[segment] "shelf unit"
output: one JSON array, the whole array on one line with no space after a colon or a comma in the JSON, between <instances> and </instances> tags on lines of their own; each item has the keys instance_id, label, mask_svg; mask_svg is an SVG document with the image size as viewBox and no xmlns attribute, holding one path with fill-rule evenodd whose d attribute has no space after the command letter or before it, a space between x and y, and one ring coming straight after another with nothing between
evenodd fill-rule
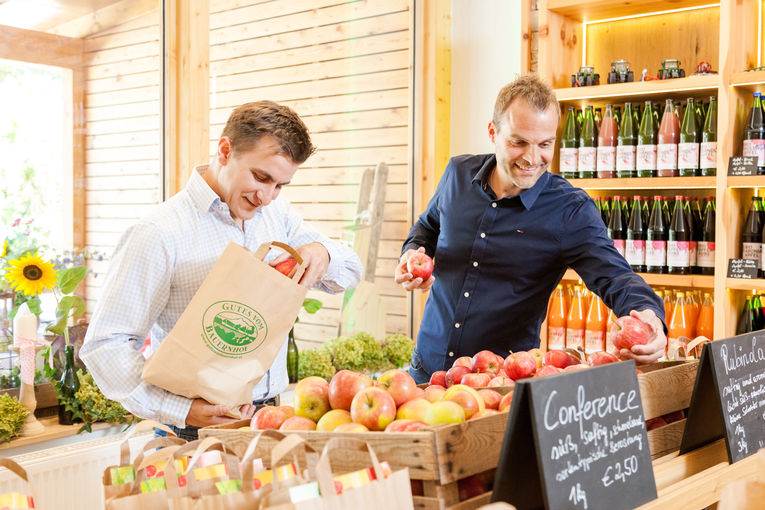
<instances>
[{"instance_id":1,"label":"shelf unit","mask_svg":"<svg viewBox=\"0 0 765 510\"><path fill-rule=\"evenodd\" d=\"M728 157L740 155L744 120L752 102L752 91L765 92L765 71L745 71L764 64L765 38L760 34L765 0L680 0L669 2L653 0L548 0L540 3L539 18L538 73L553 85L564 114L567 106L618 104L629 102L657 101L667 98L705 98L716 94L718 101L718 172L716 177L639 178L629 179L572 179L571 183L590 192L607 196L614 192L670 195L677 191L696 196L715 195L717 203L715 276L692 275L640 274L652 286L695 288L713 290L715 298L715 338L734 336L736 322L745 296L753 290L765 291L765 280L739 280L726 278L728 259L738 257L740 232L752 195L765 186L765 176L727 177ZM638 81L644 68L654 76L664 58L677 58L689 76L701 60L709 62L718 73L671 79L571 88L570 77L582 64L593 65L605 84L611 60L627 59ZM578 275L570 269L564 277L565 281L578 280ZM557 158L550 167L557 172Z\"/></svg>"}]
</instances>

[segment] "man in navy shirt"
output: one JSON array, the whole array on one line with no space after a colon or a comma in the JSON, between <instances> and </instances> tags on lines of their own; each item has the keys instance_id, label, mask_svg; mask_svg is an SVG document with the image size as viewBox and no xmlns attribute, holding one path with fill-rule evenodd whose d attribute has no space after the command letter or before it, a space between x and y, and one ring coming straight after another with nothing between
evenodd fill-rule
<instances>
[{"instance_id":1,"label":"man in navy shirt","mask_svg":"<svg viewBox=\"0 0 765 510\"><path fill-rule=\"evenodd\" d=\"M400 262L395 271L395 281L407 290L430 290L409 371L419 383L426 382L434 371L448 369L459 356L471 356L484 348L503 355L540 346L539 329L545 318L548 298L568 267L575 269L590 290L596 292L617 316L632 315L647 323L655 333L650 344L621 350L619 356L647 364L662 356L666 343L663 303L642 278L634 273L610 240L594 201L582 190L571 186L566 180L547 171L552 160L560 111L552 88L535 75L525 75L504 87L499 93L487 131L496 153L452 157L425 212L419 217L404 243ZM407 273L406 260L415 251L424 251L434 259L434 274L426 282Z\"/></svg>"}]
</instances>

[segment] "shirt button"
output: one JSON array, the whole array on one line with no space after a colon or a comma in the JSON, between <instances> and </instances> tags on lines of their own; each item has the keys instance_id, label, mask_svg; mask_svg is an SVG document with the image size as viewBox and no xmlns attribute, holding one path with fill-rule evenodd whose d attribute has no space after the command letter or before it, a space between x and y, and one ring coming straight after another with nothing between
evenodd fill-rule
<instances>
[{"instance_id":1,"label":"shirt button","mask_svg":"<svg viewBox=\"0 0 765 510\"><path fill-rule=\"evenodd\" d=\"M460 323L456 322L458 323L455 323L454 327L457 328L461 327L460 326Z\"/></svg>"},{"instance_id":2,"label":"shirt button","mask_svg":"<svg viewBox=\"0 0 765 510\"><path fill-rule=\"evenodd\" d=\"M486 234L485 233L481 233L480 236L481 238L485 238L486 236Z\"/></svg>"},{"instance_id":3,"label":"shirt button","mask_svg":"<svg viewBox=\"0 0 765 510\"><path fill-rule=\"evenodd\" d=\"M497 203L496 202L492 202L492 204L491 204L493 208L496 208L497 207Z\"/></svg>"},{"instance_id":4,"label":"shirt button","mask_svg":"<svg viewBox=\"0 0 765 510\"><path fill-rule=\"evenodd\" d=\"M452 357L454 356L454 353L450 351L448 354L451 358Z\"/></svg>"},{"instance_id":5,"label":"shirt button","mask_svg":"<svg viewBox=\"0 0 765 510\"><path fill-rule=\"evenodd\" d=\"M464 295L464 297L467 297L465 298L469 297L469 292L465 292Z\"/></svg>"},{"instance_id":6,"label":"shirt button","mask_svg":"<svg viewBox=\"0 0 765 510\"><path fill-rule=\"evenodd\" d=\"M473 262L473 267L477 267L478 266L478 262L476 261Z\"/></svg>"}]
</instances>

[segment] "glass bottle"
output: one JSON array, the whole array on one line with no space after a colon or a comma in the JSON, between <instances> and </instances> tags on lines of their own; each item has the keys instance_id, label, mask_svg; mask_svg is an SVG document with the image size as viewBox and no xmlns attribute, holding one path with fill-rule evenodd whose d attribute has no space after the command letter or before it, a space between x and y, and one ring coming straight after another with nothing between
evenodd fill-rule
<instances>
[{"instance_id":1,"label":"glass bottle","mask_svg":"<svg viewBox=\"0 0 765 510\"><path fill-rule=\"evenodd\" d=\"M605 306L598 295L593 294L590 301L586 318L585 331L585 343L584 347L585 353L589 355L593 352L603 351L605 348L605 338L604 331L606 320Z\"/></svg>"},{"instance_id":2,"label":"glass bottle","mask_svg":"<svg viewBox=\"0 0 765 510\"><path fill-rule=\"evenodd\" d=\"M751 204L741 236L741 258L761 261L762 243L762 225L760 221L759 206L759 202L758 197L751 197Z\"/></svg>"},{"instance_id":3,"label":"glass bottle","mask_svg":"<svg viewBox=\"0 0 765 510\"><path fill-rule=\"evenodd\" d=\"M593 106L587 106L580 136L578 159L578 172L580 178L592 178L596 177L597 145L597 131L593 114Z\"/></svg>"},{"instance_id":4,"label":"glass bottle","mask_svg":"<svg viewBox=\"0 0 765 510\"><path fill-rule=\"evenodd\" d=\"M294 328L292 328L288 335L287 363L288 383L295 383L298 381L299 361L299 355L294 336Z\"/></svg>"},{"instance_id":5,"label":"glass bottle","mask_svg":"<svg viewBox=\"0 0 765 510\"><path fill-rule=\"evenodd\" d=\"M697 232L699 228L699 221L696 220L691 207L691 201L690 197L685 197L682 204L686 219L686 223L690 232L688 244L689 256L689 272L692 273L697 263Z\"/></svg>"},{"instance_id":6,"label":"glass bottle","mask_svg":"<svg viewBox=\"0 0 765 510\"><path fill-rule=\"evenodd\" d=\"M646 271L652 273L662 273L666 272L666 254L667 226L662 209L662 197L658 195L654 197L653 207L646 233Z\"/></svg>"},{"instance_id":7,"label":"glass bottle","mask_svg":"<svg viewBox=\"0 0 765 510\"><path fill-rule=\"evenodd\" d=\"M758 175L765 175L765 124L763 120L763 111L761 105L761 98L759 92L755 92L753 105L750 111L744 129L743 156L757 157Z\"/></svg>"},{"instance_id":8,"label":"glass bottle","mask_svg":"<svg viewBox=\"0 0 765 510\"><path fill-rule=\"evenodd\" d=\"M75 401L77 392L81 386L75 370L74 357L74 348L71 344L65 347L65 363L62 376L60 381L61 385L61 393L64 398L69 401ZM61 425L72 425L75 421L74 417L72 412L66 409L64 405L60 404L58 410L58 420Z\"/></svg>"},{"instance_id":9,"label":"glass bottle","mask_svg":"<svg viewBox=\"0 0 765 510\"><path fill-rule=\"evenodd\" d=\"M627 227L625 247L625 258L634 272L645 272L645 251L646 235L643 218L642 209L642 201L640 195L634 195L633 200L632 209Z\"/></svg>"},{"instance_id":10,"label":"glass bottle","mask_svg":"<svg viewBox=\"0 0 765 510\"><path fill-rule=\"evenodd\" d=\"M675 205L671 221L669 227L667 245L667 272L673 274L690 274L690 263L689 244L691 235L686 215L683 209L683 196L679 195L675 197Z\"/></svg>"},{"instance_id":11,"label":"glass bottle","mask_svg":"<svg viewBox=\"0 0 765 510\"><path fill-rule=\"evenodd\" d=\"M616 158L616 176L619 178L627 178L637 176L636 167L636 151L637 137L631 103L627 102L625 105L625 113L619 126L617 151Z\"/></svg>"},{"instance_id":12,"label":"glass bottle","mask_svg":"<svg viewBox=\"0 0 765 510\"><path fill-rule=\"evenodd\" d=\"M603 116L602 115L602 110L600 107L596 108L595 107L594 118L597 130L599 131L601 126Z\"/></svg>"},{"instance_id":13,"label":"glass bottle","mask_svg":"<svg viewBox=\"0 0 765 510\"><path fill-rule=\"evenodd\" d=\"M680 131L678 117L674 111L671 99L667 99L658 134L657 157L657 175L660 177L669 177L678 175L677 159L677 151Z\"/></svg>"},{"instance_id":14,"label":"glass bottle","mask_svg":"<svg viewBox=\"0 0 765 510\"><path fill-rule=\"evenodd\" d=\"M609 222L611 213L610 214L611 208L610 203L607 197L603 199L602 204L601 214L604 224L607 226Z\"/></svg>"},{"instance_id":15,"label":"glass bottle","mask_svg":"<svg viewBox=\"0 0 765 510\"><path fill-rule=\"evenodd\" d=\"M613 108L614 113L614 117L618 126L622 125L621 124L622 118L621 107L617 105Z\"/></svg>"},{"instance_id":16,"label":"glass bottle","mask_svg":"<svg viewBox=\"0 0 765 510\"><path fill-rule=\"evenodd\" d=\"M699 239L697 246L697 264L700 274L710 275L714 274L715 244L715 212L713 200L708 200L705 205L705 208L701 224Z\"/></svg>"},{"instance_id":17,"label":"glass bottle","mask_svg":"<svg viewBox=\"0 0 765 510\"><path fill-rule=\"evenodd\" d=\"M755 330L753 310L752 296L746 296L746 301L744 307L737 323L736 335L749 333Z\"/></svg>"},{"instance_id":18,"label":"glass bottle","mask_svg":"<svg viewBox=\"0 0 765 510\"><path fill-rule=\"evenodd\" d=\"M691 176L700 175L699 164L699 134L696 117L696 110L693 98L688 98L685 109L681 128L678 146L678 171L680 176Z\"/></svg>"},{"instance_id":19,"label":"glass bottle","mask_svg":"<svg viewBox=\"0 0 765 510\"><path fill-rule=\"evenodd\" d=\"M608 237L613 240L614 246L622 257L625 255L626 225L626 222L624 218L624 212L622 206L621 196L617 195L613 197L614 201L607 229Z\"/></svg>"},{"instance_id":20,"label":"glass bottle","mask_svg":"<svg viewBox=\"0 0 765 510\"><path fill-rule=\"evenodd\" d=\"M578 141L576 125L576 116L573 106L569 106L563 132L560 143L559 160L560 175L566 179L577 178L578 151Z\"/></svg>"},{"instance_id":21,"label":"glass bottle","mask_svg":"<svg viewBox=\"0 0 765 510\"><path fill-rule=\"evenodd\" d=\"M646 101L640 126L637 138L636 157L636 168L638 177L655 177L657 172L656 161L657 154L656 137L656 126L652 112L650 101Z\"/></svg>"},{"instance_id":22,"label":"glass bottle","mask_svg":"<svg viewBox=\"0 0 765 510\"><path fill-rule=\"evenodd\" d=\"M548 333L548 350L561 350L565 348L566 342L566 321L567 315L566 300L563 291L562 285L558 284L551 298L547 321Z\"/></svg>"},{"instance_id":23,"label":"glass bottle","mask_svg":"<svg viewBox=\"0 0 765 510\"><path fill-rule=\"evenodd\" d=\"M714 341L714 304L710 293L705 293L704 298L699 315L696 327L696 336L704 336Z\"/></svg>"},{"instance_id":24,"label":"glass bottle","mask_svg":"<svg viewBox=\"0 0 765 510\"><path fill-rule=\"evenodd\" d=\"M597 178L612 178L616 176L616 150L618 131L611 104L606 104L606 109L605 114L600 124L598 132L597 161Z\"/></svg>"},{"instance_id":25,"label":"glass bottle","mask_svg":"<svg viewBox=\"0 0 765 510\"><path fill-rule=\"evenodd\" d=\"M585 322L586 320L584 302L580 288L576 286L567 317L566 326L566 348L580 349L584 351L584 340Z\"/></svg>"}]
</instances>

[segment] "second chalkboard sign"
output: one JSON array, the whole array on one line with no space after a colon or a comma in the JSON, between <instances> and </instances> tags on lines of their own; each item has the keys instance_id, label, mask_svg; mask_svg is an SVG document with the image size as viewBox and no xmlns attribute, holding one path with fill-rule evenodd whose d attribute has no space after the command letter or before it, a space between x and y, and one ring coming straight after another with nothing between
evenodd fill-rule
<instances>
[{"instance_id":1,"label":"second chalkboard sign","mask_svg":"<svg viewBox=\"0 0 765 510\"><path fill-rule=\"evenodd\" d=\"M729 176L748 176L757 175L757 157L745 156L737 156L729 158L728 173Z\"/></svg>"},{"instance_id":2,"label":"second chalkboard sign","mask_svg":"<svg viewBox=\"0 0 765 510\"><path fill-rule=\"evenodd\" d=\"M517 382L495 479L492 501L503 501L513 504L518 510L535 509L631 509L656 498L656 489L638 383L635 362L630 361L605 365L586 370Z\"/></svg>"}]
</instances>

